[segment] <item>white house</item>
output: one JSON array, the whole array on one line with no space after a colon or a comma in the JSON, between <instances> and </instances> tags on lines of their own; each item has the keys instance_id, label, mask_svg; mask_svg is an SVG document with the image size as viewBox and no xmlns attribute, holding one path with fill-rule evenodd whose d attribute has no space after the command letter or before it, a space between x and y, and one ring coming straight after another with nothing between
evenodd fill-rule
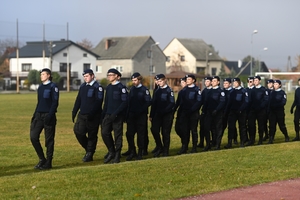
<instances>
[{"instance_id":1,"label":"white house","mask_svg":"<svg viewBox=\"0 0 300 200\"><path fill-rule=\"evenodd\" d=\"M97 58L100 57L94 53L71 41L61 40L59 41L49 41L31 42L27 42L26 45L19 50L19 58L17 59L16 53L10 54L10 67L12 83L16 83L17 77L19 75L20 84L19 82L20 87L24 87L24 82L27 78L28 74L30 70L40 70L44 68L50 68L54 72L58 72L61 78L59 85L60 89L66 89L67 85L67 63L69 63L70 77L70 89L78 89L79 85L83 82L82 72L86 69L90 68L95 70Z\"/></svg>"}]
</instances>

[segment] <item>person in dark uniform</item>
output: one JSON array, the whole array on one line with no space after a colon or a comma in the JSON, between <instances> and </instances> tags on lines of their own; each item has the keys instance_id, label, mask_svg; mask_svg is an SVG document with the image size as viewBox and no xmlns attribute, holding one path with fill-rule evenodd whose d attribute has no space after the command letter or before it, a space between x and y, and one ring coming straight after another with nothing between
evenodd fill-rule
<instances>
[{"instance_id":1,"label":"person in dark uniform","mask_svg":"<svg viewBox=\"0 0 300 200\"><path fill-rule=\"evenodd\" d=\"M300 122L299 124L300 116L300 87L297 87L297 89L295 91L294 100L290 110L291 115L292 114L294 113L294 131L295 129L296 137L292 140L295 141L299 141L300 139L299 132L299 128ZM298 80L298 85L300 86L300 77ZM294 108L296 107L295 114L294 112Z\"/></svg>"},{"instance_id":2,"label":"person in dark uniform","mask_svg":"<svg viewBox=\"0 0 300 200\"><path fill-rule=\"evenodd\" d=\"M106 90L103 111L102 117L103 115L102 126L101 132L102 138L108 150L108 154L105 156L104 163L108 163L112 161L112 163L120 163L122 145L123 127L123 123L125 119L128 103L128 92L126 87L119 81L121 74L118 70L112 68L108 70L107 75L108 79L110 83L107 87ZM114 130L114 137L113 139L112 132Z\"/></svg>"},{"instance_id":3,"label":"person in dark uniform","mask_svg":"<svg viewBox=\"0 0 300 200\"><path fill-rule=\"evenodd\" d=\"M58 88L56 84L52 82L51 70L47 68L41 69L40 75L41 83L37 91L37 96L38 102L31 121L30 132L30 139L33 146L39 158L39 163L33 168L43 170L52 168L52 162L54 150L54 143L56 123L57 120L56 117L57 108L59 103L59 92ZM45 134L46 157L45 157L43 149L40 142L40 135L43 129Z\"/></svg>"},{"instance_id":4,"label":"person in dark uniform","mask_svg":"<svg viewBox=\"0 0 300 200\"><path fill-rule=\"evenodd\" d=\"M178 111L176 112L177 114L175 124L175 131L177 135L181 138L181 137L183 133L182 126L182 122L180 121L182 118L181 119L182 109L181 102L182 104L181 98L183 90L186 86L186 77L184 77L180 79L180 84L182 88L178 93L178 96L175 105L174 111ZM185 152L181 152L181 150L176 153L178 154L187 153Z\"/></svg>"},{"instance_id":5,"label":"person in dark uniform","mask_svg":"<svg viewBox=\"0 0 300 200\"><path fill-rule=\"evenodd\" d=\"M79 91L74 104L72 112L72 118L73 124L77 114L76 122L73 129L76 137L79 143L85 150L85 155L82 159L83 162L88 162L93 161L93 156L95 152L98 140L98 132L101 118L102 106L104 95L103 87L95 80L95 76L92 69L87 69L82 73L85 82L80 86Z\"/></svg>"},{"instance_id":6,"label":"person in dark uniform","mask_svg":"<svg viewBox=\"0 0 300 200\"><path fill-rule=\"evenodd\" d=\"M161 153L165 156L169 156L170 140L170 134L172 126L174 115L175 100L173 92L166 82L165 74L160 74L155 76L158 81L159 89L157 89L155 93L153 98L151 110L149 120L152 121L152 131L157 148L157 152L154 152L154 157L158 157ZM160 134L160 130L162 135L162 140Z\"/></svg>"},{"instance_id":7,"label":"person in dark uniform","mask_svg":"<svg viewBox=\"0 0 300 200\"><path fill-rule=\"evenodd\" d=\"M219 87L220 83L220 79L218 76L214 76L213 78L212 76L212 88L208 93L206 98L205 98L203 111L206 115L204 120L205 136L206 142L206 146L203 151L207 151L211 148L210 143L210 130L212 133L212 145L215 146L215 150L220 150L220 147L222 139L223 133L222 120L226 102L226 97L224 91Z\"/></svg>"},{"instance_id":8,"label":"person in dark uniform","mask_svg":"<svg viewBox=\"0 0 300 200\"><path fill-rule=\"evenodd\" d=\"M202 148L204 148L204 142L205 134L204 125L205 113L203 111L203 106L202 109L199 119L199 123L200 127L199 136L200 140L198 145L197 146L197 147ZM208 93L212 87L211 85L212 77L205 77L204 80L205 80L204 82L205 88L201 91L202 106L204 101L205 102L206 97Z\"/></svg>"},{"instance_id":9,"label":"person in dark uniform","mask_svg":"<svg viewBox=\"0 0 300 200\"><path fill-rule=\"evenodd\" d=\"M273 89L274 81L273 79L269 79L267 82L267 85L266 92L267 90L269 97L271 92L274 88ZM267 141L269 138L269 130L268 123L269 119L268 121L268 117L267 115L266 120L265 133L264 131L265 135L263 139L263 141Z\"/></svg>"},{"instance_id":10,"label":"person in dark uniform","mask_svg":"<svg viewBox=\"0 0 300 200\"><path fill-rule=\"evenodd\" d=\"M246 137L245 142L249 142L249 137L250 139L249 133L249 129L248 124L249 114L251 106L251 94L252 90L254 87L254 77L248 77L247 80L247 86L246 90L248 94L248 104L247 109L246 124Z\"/></svg>"},{"instance_id":11,"label":"person in dark uniform","mask_svg":"<svg viewBox=\"0 0 300 200\"><path fill-rule=\"evenodd\" d=\"M158 75L154 76L154 84L155 86L153 90L152 96L152 100L153 100L155 96L155 92L159 89L157 77L161 75L160 74L156 74ZM153 155L156 151L157 153L157 151L159 147L158 146L155 146L155 147L151 152ZM152 127L153 127L153 122L149 120L151 124L151 125L150 129L153 137L154 138ZM149 142L149 137L148 140Z\"/></svg>"},{"instance_id":12,"label":"person in dark uniform","mask_svg":"<svg viewBox=\"0 0 300 200\"><path fill-rule=\"evenodd\" d=\"M228 144L224 147L227 148L231 148L232 146L232 140L234 139L234 135L236 132L236 122L238 122L240 138L240 147L244 147L244 145L246 138L246 120L247 114L248 98L248 94L246 90L242 87L241 86L241 82L239 78L234 78L233 81L234 88L232 92L231 91L227 109L229 110L228 123Z\"/></svg>"},{"instance_id":13,"label":"person in dark uniform","mask_svg":"<svg viewBox=\"0 0 300 200\"><path fill-rule=\"evenodd\" d=\"M254 79L254 87L251 92L251 106L249 114L248 122L249 132L249 141L246 146L250 146L255 143L256 129L256 120L258 125L259 140L257 144L260 145L263 143L263 136L265 129L266 123L266 117L267 108L269 97L265 87L261 86L260 82L261 80L260 76L255 76Z\"/></svg>"},{"instance_id":14,"label":"person in dark uniform","mask_svg":"<svg viewBox=\"0 0 300 200\"><path fill-rule=\"evenodd\" d=\"M276 130L276 125L278 124L281 131L285 137L285 141L288 142L289 138L287 130L285 123L285 116L284 107L287 101L286 94L281 88L281 81L279 80L274 80L274 90L270 92L269 101L268 111L269 125L269 133L270 135L269 140L269 144L272 144L275 136Z\"/></svg>"},{"instance_id":15,"label":"person in dark uniform","mask_svg":"<svg viewBox=\"0 0 300 200\"><path fill-rule=\"evenodd\" d=\"M226 103L223 116L223 134L227 127L228 123L228 117L229 113L228 104L231 92L233 91L232 85L231 81L232 82L231 78L225 78L223 81L223 90L225 94L226 98ZM237 144L237 130L235 129L236 130L234 134L233 132L233 138L230 139L233 139L234 144ZM228 135L228 143L229 141L229 133Z\"/></svg>"},{"instance_id":16,"label":"person in dark uniform","mask_svg":"<svg viewBox=\"0 0 300 200\"><path fill-rule=\"evenodd\" d=\"M186 82L187 86L182 90L182 93L180 97L181 99L181 106L182 112L180 118L180 122L182 122L181 127L182 125L182 131L181 140L182 146L180 151L179 154L186 153L188 149L188 146L190 138L190 133L192 136L192 148L191 153L195 153L197 152L197 148L198 136L197 129L199 117L199 112L201 105L201 92L200 90L195 84L196 79L194 75L190 74L186 76Z\"/></svg>"},{"instance_id":17,"label":"person in dark uniform","mask_svg":"<svg viewBox=\"0 0 300 200\"><path fill-rule=\"evenodd\" d=\"M133 86L131 87L128 98L129 102L127 114L127 130L126 135L130 153L126 159L128 162L135 158L138 160L141 160L143 155L145 140L148 118L148 108L151 104L151 97L149 91L146 87L142 85L142 81L143 77L137 72L131 76ZM138 152L137 154L134 139L135 133L137 133L137 140Z\"/></svg>"}]
</instances>

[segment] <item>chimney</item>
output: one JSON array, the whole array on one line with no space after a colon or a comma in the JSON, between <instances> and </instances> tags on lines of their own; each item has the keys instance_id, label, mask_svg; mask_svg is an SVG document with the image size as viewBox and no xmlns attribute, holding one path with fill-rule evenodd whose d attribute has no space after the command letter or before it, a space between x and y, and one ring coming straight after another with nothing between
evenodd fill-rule
<instances>
[{"instance_id":1,"label":"chimney","mask_svg":"<svg viewBox=\"0 0 300 200\"><path fill-rule=\"evenodd\" d=\"M112 41L111 39L107 39L105 43L105 49L108 50L111 45Z\"/></svg>"}]
</instances>

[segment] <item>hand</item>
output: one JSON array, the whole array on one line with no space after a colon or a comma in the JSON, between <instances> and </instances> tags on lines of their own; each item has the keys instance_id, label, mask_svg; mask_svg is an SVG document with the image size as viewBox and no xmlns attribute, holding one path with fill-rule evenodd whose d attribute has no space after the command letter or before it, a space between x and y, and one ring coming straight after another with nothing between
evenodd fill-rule
<instances>
[{"instance_id":1,"label":"hand","mask_svg":"<svg viewBox=\"0 0 300 200\"><path fill-rule=\"evenodd\" d=\"M35 117L35 113L34 113L31 119L31 124L33 122Z\"/></svg>"},{"instance_id":2,"label":"hand","mask_svg":"<svg viewBox=\"0 0 300 200\"><path fill-rule=\"evenodd\" d=\"M215 116L217 114L217 110L215 110L212 112L212 116Z\"/></svg>"},{"instance_id":3,"label":"hand","mask_svg":"<svg viewBox=\"0 0 300 200\"><path fill-rule=\"evenodd\" d=\"M76 115L77 114L72 113L72 120L73 124L75 119Z\"/></svg>"},{"instance_id":4,"label":"hand","mask_svg":"<svg viewBox=\"0 0 300 200\"><path fill-rule=\"evenodd\" d=\"M44 120L45 125L48 125L49 126L52 120L52 117L49 115L47 115Z\"/></svg>"},{"instance_id":5,"label":"hand","mask_svg":"<svg viewBox=\"0 0 300 200\"><path fill-rule=\"evenodd\" d=\"M291 108L290 113L293 114L293 108Z\"/></svg>"}]
</instances>

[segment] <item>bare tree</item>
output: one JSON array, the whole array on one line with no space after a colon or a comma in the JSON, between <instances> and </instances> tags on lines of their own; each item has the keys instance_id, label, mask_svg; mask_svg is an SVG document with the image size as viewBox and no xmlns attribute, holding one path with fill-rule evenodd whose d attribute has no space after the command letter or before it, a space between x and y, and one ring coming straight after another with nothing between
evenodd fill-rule
<instances>
[{"instance_id":1,"label":"bare tree","mask_svg":"<svg viewBox=\"0 0 300 200\"><path fill-rule=\"evenodd\" d=\"M76 41L77 44L89 50L91 50L93 47L94 46L91 41L85 38L86 39L81 40L83 41L77 42Z\"/></svg>"}]
</instances>

